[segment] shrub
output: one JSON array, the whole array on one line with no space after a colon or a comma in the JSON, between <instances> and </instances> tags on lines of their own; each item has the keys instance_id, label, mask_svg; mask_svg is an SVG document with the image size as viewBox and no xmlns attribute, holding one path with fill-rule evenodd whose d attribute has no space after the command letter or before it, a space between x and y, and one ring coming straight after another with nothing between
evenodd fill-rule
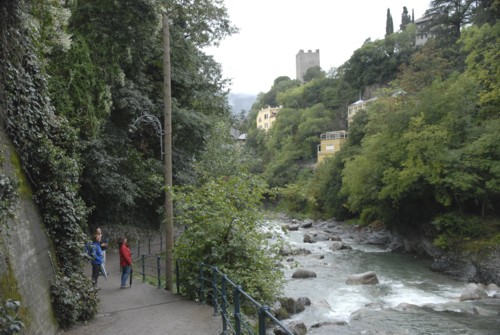
<instances>
[{"instance_id":1,"label":"shrub","mask_svg":"<svg viewBox=\"0 0 500 335\"><path fill-rule=\"evenodd\" d=\"M67 328L79 321L83 321L91 319L97 313L99 300L96 289L90 284L90 279L76 272L73 276L69 277L58 274L51 288L52 300L56 315L59 325L63 328Z\"/></svg>"}]
</instances>

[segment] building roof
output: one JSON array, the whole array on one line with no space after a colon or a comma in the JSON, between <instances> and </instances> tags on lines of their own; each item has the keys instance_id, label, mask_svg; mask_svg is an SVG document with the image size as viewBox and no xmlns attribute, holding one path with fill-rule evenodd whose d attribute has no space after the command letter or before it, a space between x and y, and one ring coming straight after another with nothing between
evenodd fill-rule
<instances>
[{"instance_id":1,"label":"building roof","mask_svg":"<svg viewBox=\"0 0 500 335\"><path fill-rule=\"evenodd\" d=\"M425 16L425 15L420 18L416 20L415 21L414 23L418 25L419 24L432 20L432 17L430 16Z\"/></svg>"}]
</instances>

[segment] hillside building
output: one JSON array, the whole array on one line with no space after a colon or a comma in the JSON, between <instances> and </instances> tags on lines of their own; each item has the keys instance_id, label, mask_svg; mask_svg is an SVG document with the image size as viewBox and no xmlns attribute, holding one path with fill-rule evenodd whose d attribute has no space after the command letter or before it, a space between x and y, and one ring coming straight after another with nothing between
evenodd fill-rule
<instances>
[{"instance_id":1,"label":"hillside building","mask_svg":"<svg viewBox=\"0 0 500 335\"><path fill-rule=\"evenodd\" d=\"M261 129L267 132L272 126L276 119L276 117L281 107L269 107L265 108L262 108L258 113L256 123L257 121L257 129Z\"/></svg>"},{"instance_id":2,"label":"hillside building","mask_svg":"<svg viewBox=\"0 0 500 335\"><path fill-rule=\"evenodd\" d=\"M335 131L324 133L320 135L320 144L318 145L317 158L317 163L319 164L327 157L332 156L338 152L346 141L348 135L347 131L343 130L338 130L340 131Z\"/></svg>"},{"instance_id":3,"label":"hillside building","mask_svg":"<svg viewBox=\"0 0 500 335\"><path fill-rule=\"evenodd\" d=\"M348 106L348 125L352 122L354 115L361 110L366 108L367 105L377 100L377 97L372 98L367 100L363 100L361 99Z\"/></svg>"},{"instance_id":4,"label":"hillside building","mask_svg":"<svg viewBox=\"0 0 500 335\"><path fill-rule=\"evenodd\" d=\"M316 66L320 66L320 55L318 48L314 53L310 50L306 53L301 49L296 56L296 79L300 81L300 82L304 82L304 77L308 69Z\"/></svg>"},{"instance_id":5,"label":"hillside building","mask_svg":"<svg viewBox=\"0 0 500 335\"><path fill-rule=\"evenodd\" d=\"M429 16L423 16L415 21L416 29L417 29L416 33L415 46L418 47L423 46L427 41L427 40L433 36L432 32L430 31L430 27L432 23L432 18Z\"/></svg>"}]
</instances>

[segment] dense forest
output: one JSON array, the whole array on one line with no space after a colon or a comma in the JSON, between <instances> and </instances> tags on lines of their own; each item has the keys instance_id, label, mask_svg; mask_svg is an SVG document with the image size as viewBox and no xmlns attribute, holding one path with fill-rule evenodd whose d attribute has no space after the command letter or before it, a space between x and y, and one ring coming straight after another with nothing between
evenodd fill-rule
<instances>
[{"instance_id":1,"label":"dense forest","mask_svg":"<svg viewBox=\"0 0 500 335\"><path fill-rule=\"evenodd\" d=\"M363 224L378 222L405 235L425 232L433 237L435 245L447 249L468 247L478 249L500 244L499 206L500 202L500 99L499 90L500 70L499 47L500 30L498 1L432 1L426 15L433 19L424 32L433 36L422 46L415 46L417 28L407 10L403 9L401 29L395 33L391 12L387 12L386 37L380 40L366 40L343 65L325 72L316 67L308 70L304 83L285 77L278 77L269 92L261 94L254 105L245 125L248 149L259 157L251 170L262 175L272 187L280 187L280 208L296 215L354 221ZM320 134L337 130L348 130L348 141L336 155L317 166L316 160ZM265 106L282 106L271 129L267 132L256 128L255 122L258 111ZM376 101L357 114L347 128L347 106L360 98L366 99L377 97Z\"/></svg>"},{"instance_id":2,"label":"dense forest","mask_svg":"<svg viewBox=\"0 0 500 335\"><path fill-rule=\"evenodd\" d=\"M237 30L229 20L226 9L221 1L133 0L107 1L14 0L0 2L0 110L1 122L20 157L19 164L26 174L33 190L32 196L39 207L48 233L54 246L56 279L52 286L52 300L60 326L65 327L93 317L97 311L98 297L88 278L83 275L84 244L95 227L104 226L111 233L113 225L129 232L135 227L157 231L163 226L164 174L158 137L152 125L142 125L135 134L129 132L130 124L146 113L163 121L163 49L162 14L166 13L170 22L173 152L173 178L176 185L201 185L224 174L217 174L215 166L205 166L207 160L215 164L211 157L203 159L210 142L217 141L216 134L229 132L231 114L227 99L229 82L222 77L220 65L202 51L204 47L214 45ZM0 174L2 217L2 228L5 222L3 214L15 205L21 186L2 172ZM258 266L270 268L271 259L253 264L249 258L248 274L241 273L239 277L243 283ZM242 235L251 234L258 221L251 210L252 218ZM233 183L250 183L251 178L239 177L232 172ZM243 241L233 246L240 252L247 252ZM255 188L250 192L240 191L261 199ZM255 205L250 203L239 207L241 211ZM258 288L267 278L256 279ZM231 274L231 262L227 261L227 272ZM1 295L2 306L9 297ZM179 211L179 225L185 224ZM232 226L233 216L228 223L230 228L240 229ZM233 170L245 170L233 164ZM209 175L204 168L212 169ZM236 156L232 163L239 163Z\"/></svg>"},{"instance_id":3,"label":"dense forest","mask_svg":"<svg viewBox=\"0 0 500 335\"><path fill-rule=\"evenodd\" d=\"M230 82L222 76L221 66L202 50L237 32L222 1L216 0L64 0L15 0L0 2L0 120L20 157L20 165L27 175L56 253L56 281L52 284L53 305L62 328L93 317L97 311L98 297L82 270L84 241L95 226L138 227L157 231L162 228L164 187L161 149L154 127L143 125L134 133L129 132L130 125L145 112L163 121L162 12L170 18L173 168L176 225L190 228L177 240L177 256L217 265L262 301L271 302L280 291L281 276L274 266L278 245L262 248L266 240L259 228L259 207L264 199L291 213L325 218L358 219L364 223L381 222L394 229L408 232L432 223L437 245L450 249L466 237L480 247L499 243L498 206L500 202L499 93L500 63L498 53L500 7L497 0L432 0L429 12L433 19L432 39L421 48L414 47L416 28L407 12L397 33L388 13L385 39L365 42L345 64L325 72L316 67L307 72L304 84L286 77L277 78L269 92L261 94L245 120L234 120L228 104ZM364 97L378 96L377 102L356 115L343 150L320 166L314 166L320 133L347 128L346 113L348 105L357 99L361 91ZM0 221L15 201L18 185L0 171ZM283 107L272 129L267 134L255 128L256 111L267 105ZM231 124L248 133L245 150L233 143L228 132Z\"/></svg>"}]
</instances>

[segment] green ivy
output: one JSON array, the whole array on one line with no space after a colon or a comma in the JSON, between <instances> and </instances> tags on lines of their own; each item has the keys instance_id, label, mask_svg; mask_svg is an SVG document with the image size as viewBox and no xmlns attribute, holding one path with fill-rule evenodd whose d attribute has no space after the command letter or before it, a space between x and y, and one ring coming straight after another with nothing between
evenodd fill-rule
<instances>
[{"instance_id":1,"label":"green ivy","mask_svg":"<svg viewBox=\"0 0 500 335\"><path fill-rule=\"evenodd\" d=\"M34 29L29 29L28 24L21 19L23 10L21 1L14 1L15 5L0 4L0 22L9 22L9 25L0 25L3 40L0 44L0 80L3 84L1 95L5 97L5 105L6 115L2 115L8 133L20 157L20 164L27 175L33 187L33 197L41 212L44 223L56 252L56 278L51 288L53 305L58 321L62 327L69 327L73 322L91 319L97 313L98 299L89 280L83 275L83 243L85 239L86 219L89 211L78 194L81 169L77 153L79 149L77 133L68 123L66 119L55 114L48 92L48 85L41 61L35 47L39 37Z\"/></svg>"},{"instance_id":2,"label":"green ivy","mask_svg":"<svg viewBox=\"0 0 500 335\"><path fill-rule=\"evenodd\" d=\"M5 272L0 277L0 335L9 334L16 334L30 322L29 313L26 307L21 307L21 297L19 293L18 285L11 265L9 263Z\"/></svg>"},{"instance_id":3,"label":"green ivy","mask_svg":"<svg viewBox=\"0 0 500 335\"><path fill-rule=\"evenodd\" d=\"M18 197L16 192L17 186L14 180L6 176L2 173L0 173L0 224L3 224L3 222L8 216L13 215L13 210L17 201Z\"/></svg>"},{"instance_id":4,"label":"green ivy","mask_svg":"<svg viewBox=\"0 0 500 335\"><path fill-rule=\"evenodd\" d=\"M7 300L4 306L0 306L0 335L5 335L16 334L20 332L24 326L24 325L19 317L18 312L20 305L19 301Z\"/></svg>"},{"instance_id":5,"label":"green ivy","mask_svg":"<svg viewBox=\"0 0 500 335\"><path fill-rule=\"evenodd\" d=\"M77 273L70 277L59 274L56 279L51 288L53 306L58 319L59 325L63 328L67 328L80 321L85 321L91 319L97 314L99 299L96 288L93 287L89 278L80 273Z\"/></svg>"}]
</instances>

